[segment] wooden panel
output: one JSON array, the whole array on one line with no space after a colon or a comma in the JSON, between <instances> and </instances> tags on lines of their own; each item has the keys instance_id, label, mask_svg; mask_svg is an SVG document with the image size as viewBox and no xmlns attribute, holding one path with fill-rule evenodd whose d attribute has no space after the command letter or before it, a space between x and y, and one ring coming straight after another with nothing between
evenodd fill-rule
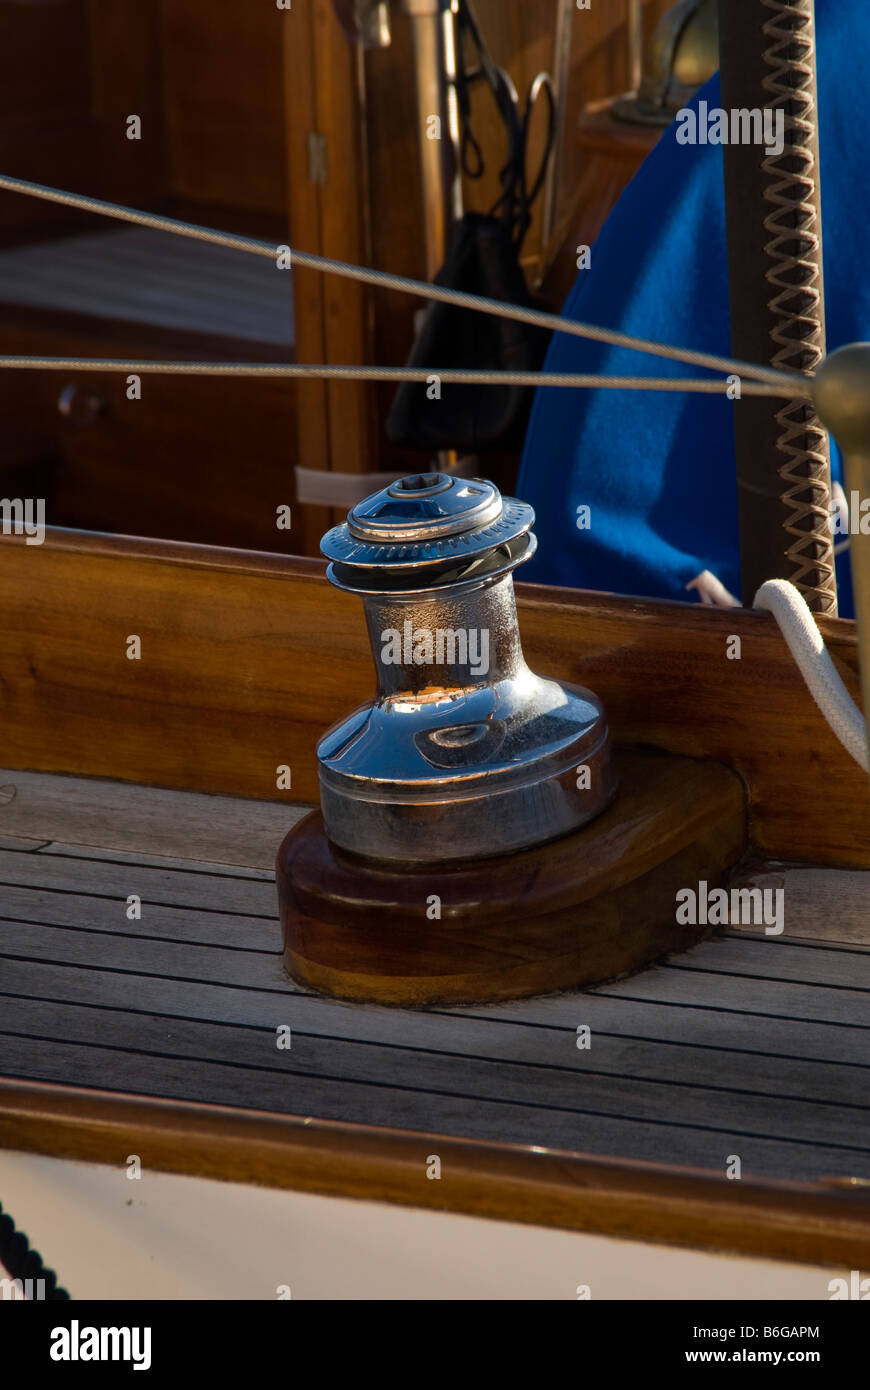
<instances>
[{"instance_id":1,"label":"wooden panel","mask_svg":"<svg viewBox=\"0 0 870 1390\"><path fill-rule=\"evenodd\" d=\"M660 137L660 130L632 126L613 120L608 105L581 116L577 130L571 132L570 139L579 154L577 174L571 185L571 196L566 198L561 220L553 239L553 257L540 293L557 312L564 303L577 277L577 246L592 246L618 199Z\"/></svg>"},{"instance_id":2,"label":"wooden panel","mask_svg":"<svg viewBox=\"0 0 870 1390\"><path fill-rule=\"evenodd\" d=\"M327 584L320 562L160 543L56 533L40 548L13 537L0 540L4 761L11 767L67 772L277 800L316 801L316 738L372 691L373 677L360 604ZM740 771L749 788L751 837L768 855L831 864L870 866L870 825L867 778L841 748L811 699L771 616L520 585L520 623L527 657L535 670L591 686L604 700L617 739L720 760ZM824 620L819 626L854 687L858 655L854 623ZM142 661L125 660L125 642L131 632L142 637ZM276 789L276 768L292 767L292 793ZM741 637L741 660L727 659L730 636Z\"/></svg>"},{"instance_id":3,"label":"wooden panel","mask_svg":"<svg viewBox=\"0 0 870 1390\"><path fill-rule=\"evenodd\" d=\"M135 5L120 5L114 0L56 0L51 4L6 4L0 7L0 163L5 173L124 202L128 197L140 205L150 205L168 192L160 99L159 41L157 0L141 0ZM0 200L0 228L5 238L89 224L82 215L6 192ZM126 139L126 118L133 113L142 118L142 140Z\"/></svg>"},{"instance_id":4,"label":"wooden panel","mask_svg":"<svg viewBox=\"0 0 870 1390\"><path fill-rule=\"evenodd\" d=\"M44 6L3 5L0 9L0 163L7 174L64 185L64 178L81 178L91 159L97 134L90 107L90 58L87 28L87 0L64 0L47 10ZM5 192L0 199L0 225L4 233L19 233L34 225L64 222L64 215L59 209Z\"/></svg>"},{"instance_id":5,"label":"wooden panel","mask_svg":"<svg viewBox=\"0 0 870 1390\"><path fill-rule=\"evenodd\" d=\"M287 215L281 52L284 27L295 22L292 12L279 10L275 4L239 4L234 0L160 0L166 112L173 192L185 198L225 203Z\"/></svg>"},{"instance_id":6,"label":"wooden panel","mask_svg":"<svg viewBox=\"0 0 870 1390\"><path fill-rule=\"evenodd\" d=\"M57 459L53 480L46 494L48 515L65 525L131 533L217 541L230 539L237 545L297 548L296 533L277 530L277 507L292 504L296 395L291 382L160 376L143 379L141 400L127 400L125 376L114 373L71 374L21 371L0 373L0 408L6 421L29 443L32 460ZM0 306L0 350L17 353L215 360L272 361L293 355L290 348L169 329L14 306ZM89 424L60 416L57 403L63 388L76 382L101 395L105 406Z\"/></svg>"},{"instance_id":7,"label":"wooden panel","mask_svg":"<svg viewBox=\"0 0 870 1390\"><path fill-rule=\"evenodd\" d=\"M60 179L61 186L92 194L101 192L94 182L93 165L100 164L104 196L113 201L147 208L161 203L170 192L160 24L160 0L138 0L135 5L118 4L116 0L88 0L88 32L91 48L91 108L100 138L97 147L87 152L90 166L82 181ZM141 121L141 140L127 139L127 117L138 114ZM32 173L23 176L33 179L39 177Z\"/></svg>"},{"instance_id":8,"label":"wooden panel","mask_svg":"<svg viewBox=\"0 0 870 1390\"><path fill-rule=\"evenodd\" d=\"M327 181L320 188L321 254L343 261L370 264L369 219L378 210L369 208L359 52L349 45L337 22L331 0L314 0L313 49L317 131L326 139ZM374 394L366 383L327 382L331 468L359 473L377 466L372 455L372 437ZM370 295L366 286L328 274L323 278L326 362L341 363L371 361Z\"/></svg>"}]
</instances>

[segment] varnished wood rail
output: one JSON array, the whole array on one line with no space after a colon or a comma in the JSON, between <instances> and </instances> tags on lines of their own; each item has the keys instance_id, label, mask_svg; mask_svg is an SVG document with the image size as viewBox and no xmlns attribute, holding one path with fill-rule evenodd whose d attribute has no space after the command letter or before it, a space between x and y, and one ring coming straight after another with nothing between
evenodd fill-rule
<instances>
[{"instance_id":1,"label":"varnished wood rail","mask_svg":"<svg viewBox=\"0 0 870 1390\"><path fill-rule=\"evenodd\" d=\"M278 1188L379 1201L666 1244L857 1269L870 1267L870 1204L850 1185L736 1182L687 1169L611 1161L552 1149L534 1149L229 1108L107 1094L103 1092L0 1079L0 1146L123 1167L130 1152L138 1153L145 1168L232 1181L252 1181ZM426 1163L433 1152L441 1159L441 1182L426 1181Z\"/></svg>"}]
</instances>

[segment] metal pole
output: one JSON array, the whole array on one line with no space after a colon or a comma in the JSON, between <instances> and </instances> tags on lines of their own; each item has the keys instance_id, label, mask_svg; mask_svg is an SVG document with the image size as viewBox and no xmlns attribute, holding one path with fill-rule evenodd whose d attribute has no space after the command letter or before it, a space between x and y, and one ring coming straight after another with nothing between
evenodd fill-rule
<instances>
[{"instance_id":1,"label":"metal pole","mask_svg":"<svg viewBox=\"0 0 870 1390\"><path fill-rule=\"evenodd\" d=\"M452 81L456 74L454 19L450 0L403 0L405 12L410 16L413 37L419 134L418 141L423 189L423 226L427 278L431 281L444 262L449 221L462 214L462 188L458 156L459 120L455 91Z\"/></svg>"},{"instance_id":2,"label":"metal pole","mask_svg":"<svg viewBox=\"0 0 870 1390\"><path fill-rule=\"evenodd\" d=\"M643 0L629 0L628 19L628 90L635 95L642 85L644 52Z\"/></svg>"},{"instance_id":3,"label":"metal pole","mask_svg":"<svg viewBox=\"0 0 870 1390\"><path fill-rule=\"evenodd\" d=\"M558 192L564 157L568 90L569 86L572 38L572 23L576 8L575 0L557 0L557 8L553 50L553 85L557 116L556 135L545 183L542 228L542 245L546 248L554 230L558 208Z\"/></svg>"},{"instance_id":4,"label":"metal pole","mask_svg":"<svg viewBox=\"0 0 870 1390\"><path fill-rule=\"evenodd\" d=\"M724 147L732 348L734 356L791 370L813 372L825 355L825 336L815 50L814 0L719 0L722 103L731 138ZM811 404L800 400L777 407L758 399L734 402L743 599L747 605L762 582L773 577L792 580L814 611L836 615L836 584L830 520L830 454L828 437Z\"/></svg>"},{"instance_id":5,"label":"metal pole","mask_svg":"<svg viewBox=\"0 0 870 1390\"><path fill-rule=\"evenodd\" d=\"M870 536L863 529L865 514L861 507L870 500L870 343L850 345L831 354L819 369L814 384L814 396L820 417L831 431L843 452L847 486L850 503L850 551L859 640L864 713L870 719Z\"/></svg>"}]
</instances>

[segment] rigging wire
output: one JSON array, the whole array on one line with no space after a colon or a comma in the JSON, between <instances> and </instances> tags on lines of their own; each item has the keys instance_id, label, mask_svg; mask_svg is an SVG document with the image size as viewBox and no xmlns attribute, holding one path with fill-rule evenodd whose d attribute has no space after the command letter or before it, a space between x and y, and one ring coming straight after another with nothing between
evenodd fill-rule
<instances>
[{"instance_id":1,"label":"rigging wire","mask_svg":"<svg viewBox=\"0 0 870 1390\"><path fill-rule=\"evenodd\" d=\"M799 397L807 396L806 375L742 362L714 354L666 345L541 311L499 301L289 248L279 247L251 237L228 233L0 174L0 188L89 212L276 260L281 250L289 254L290 266L299 266L475 311L664 358L702 368L789 388L784 394Z\"/></svg>"},{"instance_id":2,"label":"rigging wire","mask_svg":"<svg viewBox=\"0 0 870 1390\"><path fill-rule=\"evenodd\" d=\"M130 374L187 375L231 377L306 378L373 381L408 381L428 384L435 379L444 384L485 385L635 390L724 394L733 389L727 380L635 377L614 377L580 374L367 366L363 365L221 362L186 362L59 357L0 356L0 369L9 368L52 371L100 371ZM762 382L740 382L740 394L746 396L794 397L794 388ZM799 381L805 395L810 395L809 381Z\"/></svg>"}]
</instances>

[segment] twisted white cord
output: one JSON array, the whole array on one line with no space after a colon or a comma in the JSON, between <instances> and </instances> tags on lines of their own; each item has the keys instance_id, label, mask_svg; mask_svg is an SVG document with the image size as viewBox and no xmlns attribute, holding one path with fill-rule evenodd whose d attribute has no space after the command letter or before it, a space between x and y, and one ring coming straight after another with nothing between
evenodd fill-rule
<instances>
[{"instance_id":1,"label":"twisted white cord","mask_svg":"<svg viewBox=\"0 0 870 1390\"><path fill-rule=\"evenodd\" d=\"M813 615L800 591L790 582L783 580L770 580L761 585L754 599L754 608L770 612L776 619L810 692L837 738L859 765L868 772L867 728L863 717L842 680L826 647Z\"/></svg>"}]
</instances>

